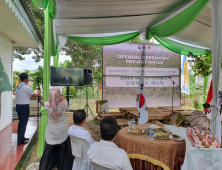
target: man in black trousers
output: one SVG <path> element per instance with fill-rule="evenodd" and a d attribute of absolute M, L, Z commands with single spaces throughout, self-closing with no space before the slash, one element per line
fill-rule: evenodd
<path fill-rule="evenodd" d="M 29 138 L 25 138 L 25 133 L 28 120 L 30 112 L 29 103 L 30 105 L 30 98 L 35 98 L 39 96 L 41 92 L 41 90 L 40 90 L 35 94 L 32 90 L 28 85 L 29 80 L 28 75 L 27 73 L 21 73 L 20 76 L 21 83 L 16 87 L 16 113 L 17 111 L 19 121 L 18 126 L 18 134 L 17 145 L 20 145 L 28 143 Z"/>

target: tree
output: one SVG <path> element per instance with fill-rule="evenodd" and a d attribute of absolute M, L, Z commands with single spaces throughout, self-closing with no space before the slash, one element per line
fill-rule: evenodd
<path fill-rule="evenodd" d="M 206 50 L 206 54 L 199 56 L 195 55 L 191 52 L 190 51 L 188 56 L 189 60 L 188 61 L 195 76 L 200 75 L 204 77 L 207 76 L 209 76 L 210 73 L 212 73 L 212 67 L 211 69 L 212 63 L 212 54 L 211 50 Z"/>
<path fill-rule="evenodd" d="M 21 72 L 15 71 L 13 71 L 13 91 L 14 91 L 16 87 L 16 83 L 17 79 L 19 84 L 21 81 L 19 77 L 20 73 Z"/>
<path fill-rule="evenodd" d="M 143 42 L 143 38 L 140 36 L 138 36 L 133 39 L 128 42 L 138 42 L 142 43 Z M 145 40 L 145 43 L 154 43 L 154 39 L 153 38 L 149 40 Z"/>
<path fill-rule="evenodd" d="M 203 76 L 204 78 L 204 88 L 202 98 L 202 104 L 206 102 L 206 91 L 208 80 L 209 75 L 212 73 L 212 51 L 210 50 L 206 50 L 206 54 L 199 56 L 195 55 L 191 52 L 189 52 L 188 58 L 189 58 L 188 62 L 190 63 L 192 71 L 193 71 L 194 75 L 194 76 L 199 75 Z M 203 110 L 203 107 L 202 108 Z"/>
<path fill-rule="evenodd" d="M 35 72 L 30 73 L 30 80 L 33 82 L 35 83 L 32 85 L 33 92 L 34 91 L 37 89 L 38 85 L 42 85 L 42 89 L 43 87 L 43 68 L 44 67 L 40 66 L 35 70 L 33 71 Z M 39 84 L 37 84 L 37 77 L 41 77 L 41 80 Z"/>

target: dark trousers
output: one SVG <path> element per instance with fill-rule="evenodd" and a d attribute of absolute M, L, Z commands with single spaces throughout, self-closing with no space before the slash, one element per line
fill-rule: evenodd
<path fill-rule="evenodd" d="M 25 133 L 28 120 L 30 112 L 30 109 L 28 104 L 26 105 L 16 105 L 16 113 L 17 111 L 19 121 L 18 126 L 18 130 L 17 132 L 18 138 L 17 142 L 19 143 L 25 140 L 25 136 L 24 138 Z"/>
<path fill-rule="evenodd" d="M 56 145 L 50 145 L 46 143 L 45 144 L 44 152 L 43 153 L 40 164 L 39 169 L 40 170 L 52 170 L 52 168 L 56 165 L 58 170 L 72 170 L 72 166 L 74 161 L 74 158 L 72 154 L 70 137 L 68 137 L 63 143 Z"/>

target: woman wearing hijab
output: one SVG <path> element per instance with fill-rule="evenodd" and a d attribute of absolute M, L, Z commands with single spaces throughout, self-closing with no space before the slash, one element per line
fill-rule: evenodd
<path fill-rule="evenodd" d="M 188 170 L 187 153 L 191 150 L 195 150 L 199 148 L 219 148 L 220 146 L 220 144 L 217 138 L 210 132 L 209 127 L 209 122 L 205 115 L 201 112 L 195 112 L 197 113 L 192 113 L 189 118 L 190 127 L 185 128 L 183 127 L 177 127 L 170 125 L 163 125 L 165 124 L 159 122 L 158 120 L 156 123 L 157 125 L 162 127 L 170 131 L 174 134 L 179 136 L 185 139 L 186 145 L 186 152 L 183 167 L 182 165 L 182 170 Z"/>
<path fill-rule="evenodd" d="M 43 155 L 41 159 L 39 170 L 52 170 L 52 168 L 56 165 L 58 170 L 72 170 L 72 166 L 74 158 L 72 155 L 71 150 L 71 146 L 70 139 L 68 135 L 68 131 L 69 127 L 68 122 L 66 116 L 66 111 L 69 111 L 69 108 L 64 96 L 62 98 L 60 95 L 60 90 L 58 87 L 54 87 L 50 90 L 49 101 L 45 102 L 45 110 L 47 111 L 48 115 L 48 122 L 46 130 L 45 139 L 46 141 L 44 150 Z"/>

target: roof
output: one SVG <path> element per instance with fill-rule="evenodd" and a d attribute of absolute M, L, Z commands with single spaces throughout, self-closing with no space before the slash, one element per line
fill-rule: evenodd
<path fill-rule="evenodd" d="M 24 0 L 0 0 L 0 34 L 6 41 L 10 41 L 15 44 L 13 45 L 16 47 L 22 47 L 35 48 L 42 49 L 43 47 L 43 37 L 42 37 L 40 32 L 37 28 L 37 25 L 35 21 L 34 23 L 34 19 L 33 15 L 30 15 L 30 10 L 24 2 Z"/>
<path fill-rule="evenodd" d="M 44 37 L 41 32 L 38 26 L 33 13 L 32 12 L 32 11 L 29 5 L 27 0 L 20 0 L 21 3 L 29 18 L 37 34 L 40 39 L 41 43 L 44 44 Z"/>

